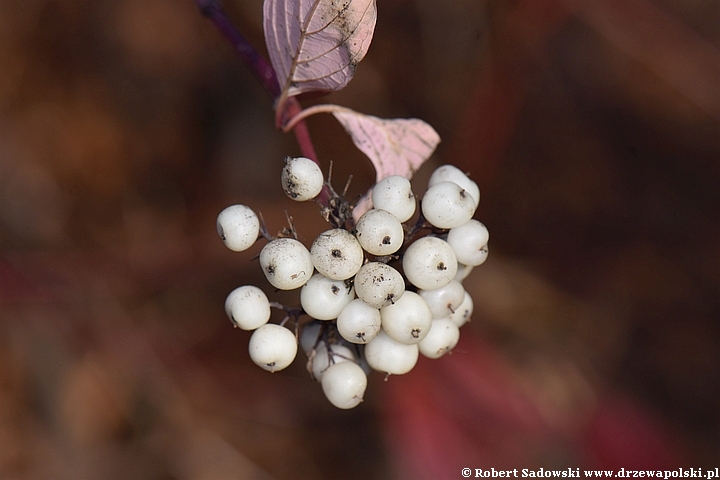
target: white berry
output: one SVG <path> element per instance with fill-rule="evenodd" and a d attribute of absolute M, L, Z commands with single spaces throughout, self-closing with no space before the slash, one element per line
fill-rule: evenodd
<path fill-rule="evenodd" d="M 474 199 L 475 209 L 478 205 L 480 200 L 480 191 L 477 183 L 470 179 L 466 174 L 456 167 L 452 165 L 447 164 L 437 168 L 431 176 L 428 182 L 428 187 L 431 187 L 438 183 L 445 181 L 456 183 L 468 193 Z"/>
<path fill-rule="evenodd" d="M 410 245 L 403 256 L 403 270 L 409 282 L 421 289 L 429 290 L 443 287 L 453 280 L 457 272 L 458 263 L 454 252 L 448 243 L 437 237 L 426 236 L 417 240 Z"/>
<path fill-rule="evenodd" d="M 250 337 L 249 346 L 249 353 L 253 362 L 267 371 L 274 372 L 282 370 L 290 365 L 294 359 L 297 353 L 297 346 L 295 335 L 288 329 L 276 324 L 265 324 L 254 331 Z"/>
<path fill-rule="evenodd" d="M 433 359 L 437 359 L 452 350 L 457 344 L 459 340 L 459 329 L 457 325 L 448 318 L 433 320 L 429 333 L 425 337 L 418 345 L 420 353 L 426 357 Z"/>
<path fill-rule="evenodd" d="M 469 293 L 465 292 L 464 298 L 462 302 L 448 318 L 459 327 L 470 321 L 474 308 L 474 303 Z"/>
<path fill-rule="evenodd" d="M 261 267 L 268 281 L 276 288 L 283 290 L 290 290 L 298 288 L 305 284 L 312 276 L 314 269 L 310 253 L 306 247 L 299 241 L 291 238 L 278 238 L 268 243 L 261 251 L 259 259 Z"/>
<path fill-rule="evenodd" d="M 289 157 L 285 158 L 286 164 L 282 170 L 281 181 L 283 189 L 288 196 L 294 200 L 299 201 L 307 201 L 317 196 L 322 190 L 324 183 L 324 178 L 321 170 L 318 164 L 309 158 L 301 157 L 294 158 Z"/>
<path fill-rule="evenodd" d="M 260 287 L 245 285 L 234 289 L 225 300 L 226 313 L 235 327 L 251 331 L 248 349 L 251 360 L 266 371 L 275 372 L 290 367 L 300 348 L 308 355 L 307 367 L 313 379 L 318 381 L 331 404 L 342 409 L 353 408 L 362 403 L 371 370 L 397 375 L 408 373 L 416 364 L 420 355 L 435 359 L 451 351 L 458 344 L 460 327 L 470 320 L 474 307 L 473 300 L 461 284 L 464 278 L 487 258 L 489 234 L 485 226 L 473 218 L 480 199 L 479 186 L 455 166 L 443 165 L 433 172 L 418 215 L 418 203 L 409 179 L 396 174 L 380 180 L 365 197 L 367 206 L 353 209 L 354 229 L 347 228 L 334 216 L 345 217 L 341 212 L 323 212 L 323 217 L 335 227 L 320 233 L 308 249 L 293 233 L 268 241 L 258 256 L 265 277 L 276 290 L 299 290 L 299 308 L 272 303 Z M 217 216 L 217 231 L 228 248 L 237 251 L 248 250 L 261 236 L 268 236 L 256 213 L 246 205 L 231 205 Z M 281 176 L 282 188 L 291 199 L 305 201 L 315 198 L 328 187 L 318 163 L 311 159 L 286 157 Z M 414 216 L 425 226 L 432 225 L 432 234 L 405 242 L 406 226 Z M 270 323 L 272 305 L 284 308 L 288 316 L 281 325 Z M 284 324 L 292 317 L 292 328 Z M 331 205 L 333 211 L 343 206 Z"/>
<path fill-rule="evenodd" d="M 468 277 L 475 267 L 467 265 L 458 262 L 458 269 L 455 278 L 456 281 L 462 282 Z"/>
<path fill-rule="evenodd" d="M 455 252 L 459 263 L 473 266 L 477 266 L 481 264 L 486 260 L 488 251 L 487 246 L 489 238 L 489 233 L 485 225 L 476 220 L 472 219 L 462 225 L 450 229 L 447 236 L 447 241 L 451 246 Z"/>
<path fill-rule="evenodd" d="M 365 358 L 371 368 L 377 371 L 398 375 L 408 373 L 416 365 L 419 354 L 418 344 L 403 344 L 393 339 L 381 330 L 375 338 L 366 344 L 365 349 Z"/>
<path fill-rule="evenodd" d="M 339 228 L 326 231 L 320 234 L 313 243 L 310 249 L 313 264 L 318 272 L 329 278 L 336 280 L 345 280 L 355 275 L 362 265 L 364 258 L 364 254 L 361 246 L 356 237 L 344 229 Z"/>
<path fill-rule="evenodd" d="M 251 285 L 247 285 L 236 288 L 230 293 L 226 299 L 225 306 L 226 311 L 231 321 L 235 326 L 244 330 L 253 330 L 267 323 L 271 315 L 270 307 L 268 298 L 260 288 Z"/>
<path fill-rule="evenodd" d="M 451 182 L 439 182 L 428 189 L 422 199 L 422 212 L 425 218 L 435 227 L 445 229 L 453 228 L 462 225 L 471 219 L 475 212 L 476 206 L 475 201 L 467 191 L 455 183 Z"/>
<path fill-rule="evenodd" d="M 217 218 L 216 224 L 218 233 L 224 243 L 230 250 L 237 251 L 244 251 L 251 247 L 257 239 L 259 234 L 259 219 L 253 210 L 247 206 L 238 204 L 229 206 L 220 212 Z"/>
<path fill-rule="evenodd" d="M 328 344 L 322 341 L 315 350 L 315 354 L 312 358 L 312 366 L 311 371 L 313 379 L 317 381 L 321 381 L 323 374 L 331 365 L 346 361 L 355 361 L 355 356 L 351 349 L 344 345 L 338 344 Z"/>
<path fill-rule="evenodd" d="M 356 236 L 363 249 L 374 255 L 380 256 L 389 255 L 395 252 L 402 246 L 404 238 L 404 231 L 401 223 L 393 214 L 385 210 L 375 208 L 368 211 L 360 217 L 356 225 Z"/>
<path fill-rule="evenodd" d="M 310 353 L 319 343 L 322 328 L 327 326 L 326 322 L 320 321 L 312 321 L 302 327 L 299 334 L 299 346 L 306 355 L 310 355 Z"/>
<path fill-rule="evenodd" d="M 452 314 L 461 304 L 465 297 L 465 291 L 461 283 L 456 280 L 452 280 L 446 285 L 437 289 L 427 290 L 419 290 L 418 293 L 425 301 L 430 309 L 433 319 L 445 318 Z"/>
<path fill-rule="evenodd" d="M 358 298 L 362 299 L 366 304 L 378 309 L 384 306 L 389 305 L 398 300 L 403 294 L 405 290 L 405 284 L 402 275 L 395 269 L 383 263 L 377 262 L 369 262 L 361 267 L 355 277 L 354 282 L 355 292 Z"/>
<path fill-rule="evenodd" d="M 380 310 L 383 330 L 392 338 L 397 341 L 404 344 L 415 344 L 421 341 L 428 333 L 432 320 L 432 314 L 427 304 L 421 296 L 411 291 L 406 291 L 401 298 L 397 300 L 394 304 L 384 307 Z"/>
<path fill-rule="evenodd" d="M 355 296 L 353 289 L 348 287 L 343 280 L 333 280 L 322 275 L 316 272 L 310 279 L 301 289 L 300 298 L 302 308 L 308 315 L 318 320 L 331 320 L 336 318 L 345 306 L 353 300 Z"/>
<path fill-rule="evenodd" d="M 381 315 L 378 309 L 370 306 L 357 297 L 344 307 L 338 316 L 336 324 L 339 334 L 346 340 L 351 343 L 362 344 L 366 343 L 373 339 L 378 333 L 381 327 Z"/>
<path fill-rule="evenodd" d="M 385 210 L 393 214 L 401 223 L 410 219 L 416 211 L 416 200 L 412 190 L 410 181 L 406 177 L 399 175 L 393 175 L 387 177 L 380 181 L 373 187 L 371 195 L 372 201 L 375 208 Z"/>
<path fill-rule="evenodd" d="M 323 373 L 322 380 L 322 388 L 325 395 L 334 406 L 341 409 L 348 409 L 356 407 L 362 401 L 367 385 L 367 376 L 360 366 L 353 362 L 343 362 L 333 364 Z"/>

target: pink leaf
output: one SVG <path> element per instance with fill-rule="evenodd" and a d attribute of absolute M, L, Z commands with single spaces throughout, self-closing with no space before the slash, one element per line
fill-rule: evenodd
<path fill-rule="evenodd" d="M 419 119 L 384 119 L 359 113 L 345 108 L 337 107 L 331 112 L 343 126 L 352 139 L 355 146 L 368 156 L 376 169 L 376 182 L 390 175 L 400 175 L 410 178 L 431 155 L 440 141 L 440 137 L 430 125 Z"/>
<path fill-rule="evenodd" d="M 275 70 L 282 90 L 281 99 L 310 91 L 335 91 L 344 88 L 352 78 L 357 65 L 364 58 L 372 39 L 377 16 L 375 0 L 264 0 L 264 26 L 266 42 L 272 65 Z"/>

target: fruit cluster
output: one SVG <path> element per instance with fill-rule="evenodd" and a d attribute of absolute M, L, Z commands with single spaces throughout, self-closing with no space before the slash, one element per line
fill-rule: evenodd
<path fill-rule="evenodd" d="M 335 194 L 316 163 L 306 158 L 286 158 L 281 180 L 286 195 L 297 201 L 312 200 L 326 187 L 333 193 L 323 211 L 333 228 L 319 234 L 309 249 L 297 239 L 293 227 L 278 238 L 270 237 L 254 210 L 244 205 L 232 205 L 223 210 L 217 218 L 218 232 L 228 248 L 235 251 L 246 250 L 262 237 L 269 239 L 259 255 L 259 263 L 269 283 L 278 290 L 300 289 L 300 308 L 290 308 L 271 301 L 259 287 L 248 285 L 233 290 L 226 299 L 225 308 L 234 326 L 253 331 L 249 343 L 249 354 L 254 363 L 271 372 L 282 370 L 292 363 L 300 347 L 308 357 L 308 369 L 332 404 L 343 409 L 353 408 L 362 401 L 367 384 L 367 375 L 373 370 L 395 375 L 407 373 L 414 367 L 420 354 L 435 359 L 452 350 L 459 340 L 459 328 L 470 319 L 474 303 L 462 285 L 462 280 L 488 257 L 488 229 L 473 218 L 481 195 L 476 183 L 453 165 L 444 165 L 434 170 L 416 216 L 416 199 L 409 180 L 401 176 L 390 176 L 377 183 L 370 192 L 373 206 L 355 222 L 341 211 L 351 211 L 343 197 Z M 280 324 L 269 323 L 272 307 L 283 309 L 288 314 Z M 295 331 L 284 325 L 294 319 Z"/>

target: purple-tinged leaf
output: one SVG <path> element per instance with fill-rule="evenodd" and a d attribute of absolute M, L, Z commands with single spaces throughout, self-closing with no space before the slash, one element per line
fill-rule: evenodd
<path fill-rule="evenodd" d="M 377 16 L 375 0 L 264 0 L 264 23 L 265 37 L 271 63 L 275 70 L 282 91 L 281 102 L 288 97 L 311 91 L 334 91 L 342 89 L 352 78 L 357 65 L 364 58 L 372 39 Z"/>
<path fill-rule="evenodd" d="M 434 151 L 440 141 L 440 137 L 430 125 L 420 119 L 383 119 L 373 116 L 361 114 L 352 110 L 339 107 L 331 112 L 343 126 L 352 139 L 355 146 L 368 156 L 376 169 L 376 182 L 390 175 L 400 175 L 410 178 L 430 156 Z"/>

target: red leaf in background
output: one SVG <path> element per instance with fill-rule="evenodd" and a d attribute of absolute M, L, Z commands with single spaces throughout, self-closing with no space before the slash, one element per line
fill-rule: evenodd
<path fill-rule="evenodd" d="M 408 375 L 390 377 L 383 387 L 384 423 L 391 457 L 395 459 L 399 479 L 436 480 L 461 478 L 462 468 L 484 469 L 543 468 L 556 470 L 571 469 L 669 469 L 690 465 L 663 426 L 637 405 L 613 392 L 599 392 L 590 409 L 579 415 L 575 407 L 558 405 L 550 416 L 541 391 L 524 381 L 523 373 L 494 347 L 469 330 L 464 332 L 453 353 L 438 360 L 420 359 L 415 369 Z M 576 418 L 569 424 L 564 422 L 554 423 L 552 418 Z"/>
<path fill-rule="evenodd" d="M 266 42 L 272 65 L 275 70 L 282 90 L 281 99 L 311 91 L 335 91 L 344 88 L 353 77 L 357 64 L 365 57 L 373 36 L 377 14 L 375 0 L 346 0 L 342 1 L 320 0 L 266 0 L 264 4 L 264 28 Z"/>
<path fill-rule="evenodd" d="M 582 434 L 582 442 L 587 451 L 587 456 L 593 464 L 603 468 L 617 470 L 621 468 L 638 470 L 649 468 L 664 470 L 691 466 L 682 453 L 670 443 L 667 432 L 645 412 L 628 400 L 617 395 L 610 394 L 601 398 L 593 415 Z"/>
<path fill-rule="evenodd" d="M 390 377 L 385 387 L 385 425 L 392 457 L 396 459 L 403 479 L 436 480 L 461 478 L 461 469 L 467 467 L 506 469 L 532 467 L 530 460 L 534 442 L 541 438 L 550 438 L 550 433 L 536 406 L 520 386 L 517 372 L 489 345 L 480 338 L 467 331 L 461 335 L 460 342 L 451 355 L 432 361 L 422 358 L 411 373 L 404 376 Z"/>

